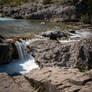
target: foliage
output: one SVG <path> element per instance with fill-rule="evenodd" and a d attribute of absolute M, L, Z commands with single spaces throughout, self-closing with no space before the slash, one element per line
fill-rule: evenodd
<path fill-rule="evenodd" d="M 81 16 L 81 21 L 85 23 L 91 23 L 92 25 L 92 0 L 87 0 L 86 4 L 87 6 L 87 7 L 84 14 Z"/>
<path fill-rule="evenodd" d="M 21 3 L 22 2 L 27 2 L 29 0 L 1 0 L 0 3 L 0 5 L 8 4 L 13 3 L 17 4 L 17 5 Z"/>
<path fill-rule="evenodd" d="M 43 0 L 42 3 L 44 5 L 51 4 L 51 0 Z"/>
<path fill-rule="evenodd" d="M 88 0 L 87 7 L 88 5 L 88 12 L 91 16 L 92 14 L 92 0 Z"/>
<path fill-rule="evenodd" d="M 81 21 L 85 23 L 90 23 L 90 22 L 88 14 L 85 14 L 81 16 Z"/>

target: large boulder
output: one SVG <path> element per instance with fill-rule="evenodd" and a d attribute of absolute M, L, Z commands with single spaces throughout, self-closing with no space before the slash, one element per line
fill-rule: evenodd
<path fill-rule="evenodd" d="M 68 35 L 69 34 L 59 31 L 46 31 L 48 32 L 44 32 L 41 34 L 43 37 L 47 37 L 53 40 L 56 40 L 58 38 L 67 37 Z"/>
<path fill-rule="evenodd" d="M 17 50 L 15 44 L 16 43 L 12 40 L 8 40 L 4 37 L 1 35 L 0 36 L 0 65 L 5 64 L 7 64 L 11 62 L 12 60 L 17 59 L 18 59 L 18 55 Z"/>
<path fill-rule="evenodd" d="M 34 70 L 28 74 L 26 75 L 25 76 L 25 77 L 30 83 L 34 88 L 38 90 L 37 92 L 91 92 L 92 90 L 92 70 L 88 71 L 90 72 L 83 73 L 78 71 L 78 69 L 74 69 L 70 68 L 71 69 L 66 68 L 52 67 L 53 68 L 49 67 L 47 68 L 46 68 Z"/>
<path fill-rule="evenodd" d="M 10 76 L 7 75 L 9 74 L 3 73 L 1 74 L 0 75 L 0 92 L 17 92 L 15 91 L 19 92 L 23 92 L 19 87 Z"/>
<path fill-rule="evenodd" d="M 29 82 L 30 81 L 28 81 L 23 77 L 25 76 L 20 76 L 15 78 L 14 76 L 14 78 L 5 73 L 0 73 L 0 92 L 35 92 L 32 88 Z"/>
<path fill-rule="evenodd" d="M 35 57 L 36 61 L 39 63 L 40 67 L 49 66 L 58 66 L 63 67 L 61 66 L 70 67 L 76 67 L 80 69 L 81 71 L 84 70 L 91 69 L 92 67 L 92 37 L 89 37 L 77 42 L 63 43 L 58 43 L 55 41 L 49 40 L 36 42 L 29 45 L 31 54 Z"/>

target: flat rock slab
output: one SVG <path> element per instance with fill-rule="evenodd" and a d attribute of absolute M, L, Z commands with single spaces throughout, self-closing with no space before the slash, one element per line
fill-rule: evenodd
<path fill-rule="evenodd" d="M 10 76 L 7 75 L 9 74 L 3 73 L 1 74 L 0 75 L 0 92 L 23 92 L 19 87 Z"/>
<path fill-rule="evenodd" d="M 1 73 L 0 76 L 0 92 L 35 92 L 30 84 L 24 77 L 25 76 L 20 76 L 14 77 L 14 78 L 5 73 Z"/>
<path fill-rule="evenodd" d="M 40 87 L 44 88 L 45 92 L 92 92 L 92 70 L 91 70 L 88 72 L 82 73 L 84 72 L 79 72 L 78 69 L 69 68 L 71 69 L 65 68 L 53 67 L 50 67 L 46 68 L 34 70 L 30 73 L 26 75 L 25 74 L 26 79 L 30 81 L 31 84 L 32 82 L 32 86 L 34 84 L 35 86 L 39 88 Z M 43 92 L 42 90 L 41 92 Z"/>

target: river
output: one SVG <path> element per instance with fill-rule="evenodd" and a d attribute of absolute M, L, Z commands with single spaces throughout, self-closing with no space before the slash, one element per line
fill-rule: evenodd
<path fill-rule="evenodd" d="M 67 26 L 69 25 L 62 25 L 54 24 L 49 22 L 37 20 L 19 20 L 8 18 L 0 18 L 0 34 L 7 35 L 13 35 L 18 34 L 29 33 L 38 32 L 42 32 L 50 30 L 61 30 L 59 31 L 64 30 L 62 31 L 67 30 L 74 28 L 75 27 L 70 28 L 70 27 Z M 46 40 L 48 39 L 36 38 L 34 39 L 32 39 L 27 41 L 17 42 L 15 44 L 17 48 L 20 58 L 17 60 L 12 61 L 10 64 L 8 64 L 0 66 L 0 72 L 7 72 L 9 74 L 23 74 L 27 73 L 33 69 L 35 68 L 39 68 L 39 67 L 35 62 L 35 58 L 30 55 L 26 53 L 24 53 L 25 51 L 24 52 L 25 48 L 25 45 L 28 45 L 35 41 L 40 40 Z M 58 40 L 62 43 L 77 41 L 81 41 L 80 40 L 85 38 L 89 36 L 92 36 L 92 32 L 88 29 L 87 28 L 85 29 L 79 29 L 78 26 L 76 29 L 76 33 L 74 34 L 71 33 L 71 35 L 69 39 L 65 40 Z"/>
<path fill-rule="evenodd" d="M 39 20 L 19 20 L 8 18 L 0 18 L 0 34 L 6 34 L 10 35 L 17 34 L 26 33 L 39 32 L 46 31 L 56 27 L 56 26 L 59 27 L 59 26 L 49 22 L 45 21 L 46 22 Z"/>

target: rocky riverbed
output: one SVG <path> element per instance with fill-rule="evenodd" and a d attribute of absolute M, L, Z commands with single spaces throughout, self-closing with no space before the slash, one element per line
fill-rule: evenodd
<path fill-rule="evenodd" d="M 61 0 L 61 1 L 59 0 L 55 3 L 43 5 L 41 2 L 43 0 L 37 0 L 33 2 L 31 2 L 23 3 L 19 5 L 15 6 L 13 6 L 13 4 L 4 5 L 0 6 L 0 10 L 1 16 L 7 17 L 5 16 L 12 17 L 18 19 L 23 19 L 21 18 L 30 19 L 55 19 L 53 20 L 58 22 L 61 21 L 70 22 L 79 21 L 80 19 L 81 12 L 82 14 L 84 10 L 85 12 L 85 1 L 83 0 L 79 1 L 81 0 L 65 0 L 67 1 Z M 53 2 L 55 2 L 54 0 Z"/>
<path fill-rule="evenodd" d="M 0 73 L 0 88 L 1 92 L 16 92 L 14 91 L 21 92 L 77 92 L 91 92 L 92 88 L 92 43 L 92 38 L 91 31 L 86 30 L 88 31 L 85 34 L 85 31 L 81 33 L 81 30 L 79 33 L 76 31 L 63 32 L 59 31 L 51 31 L 43 32 L 39 34 L 36 34 L 36 38 L 30 40 L 30 39 L 25 41 L 27 46 L 27 47 L 26 51 L 35 58 L 36 63 L 38 64 L 40 68 L 36 67 L 37 69 L 32 70 L 24 73 L 24 75 L 20 75 L 21 71 L 20 73 L 16 72 L 11 74 L 8 73 L 10 72 L 5 73 L 5 72 Z M 19 58 L 19 55 L 16 47 L 14 43 L 17 41 L 21 42 L 24 41 L 19 38 L 17 39 L 13 39 L 12 38 L 11 43 L 9 39 L 5 38 L 2 36 L 0 36 L 0 43 L 2 48 L 0 48 L 1 51 L 2 49 L 2 52 L 0 56 L 0 64 L 12 63 L 11 61 Z M 16 67 L 12 67 L 12 71 L 13 70 L 18 70 L 17 67 L 14 69 Z M 26 71 L 27 66 L 26 68 L 25 66 L 22 71 Z M 30 65 L 31 66 L 28 65 L 29 68 L 34 67 Z M 7 53 L 5 53 L 5 52 L 7 48 Z M 21 63 L 18 64 L 22 64 L 20 61 L 17 61 Z M 11 69 L 11 68 L 5 68 L 7 69 Z M 2 45 L 5 44 L 7 45 Z M 18 57 L 13 57 L 16 56 Z"/>
<path fill-rule="evenodd" d="M 92 26 L 90 25 L 80 25 L 82 24 L 78 22 L 80 19 L 82 13 L 84 13 L 85 9 L 85 0 L 53 0 L 53 3 L 48 4 L 44 5 L 42 4 L 42 0 L 35 0 L 34 2 L 30 2 L 22 3 L 21 4 L 16 6 L 12 3 L 4 5 L 0 5 L 0 17 L 12 17 L 10 18 L 0 18 L 0 92 L 54 92 L 92 92 Z M 53 21 L 56 22 L 77 22 L 77 23 L 72 23 L 72 25 L 68 23 L 63 24 L 63 23 L 58 24 L 58 23 L 54 24 L 54 23 L 47 22 L 47 20 Z M 23 19 L 40 19 L 40 21 L 28 20 L 20 20 Z M 46 20 L 46 21 L 43 21 L 43 19 Z M 13 18 L 15 19 L 10 19 Z"/>

